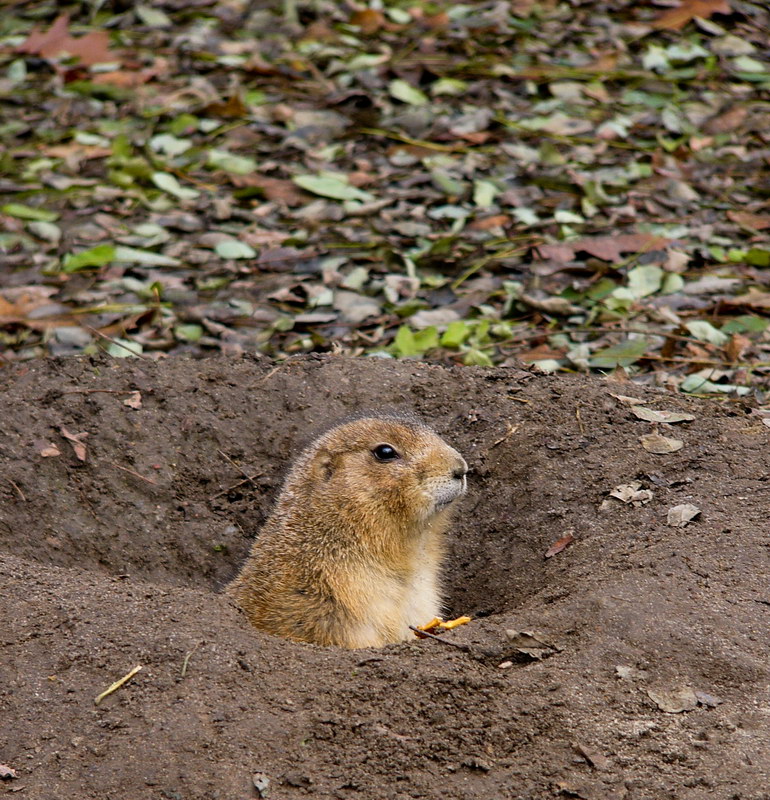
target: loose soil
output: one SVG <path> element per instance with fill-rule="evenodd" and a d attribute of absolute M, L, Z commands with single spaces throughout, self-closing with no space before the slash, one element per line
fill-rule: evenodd
<path fill-rule="evenodd" d="M 0 783 L 0 794 L 38 800 L 237 799 L 258 797 L 254 776 L 270 798 L 421 798 L 483 800 L 565 797 L 629 800 L 648 798 L 763 800 L 770 798 L 769 554 L 770 431 L 745 401 L 722 405 L 596 378 L 547 376 L 517 369 L 446 368 L 418 363 L 308 356 L 277 366 L 251 358 L 155 361 L 88 359 L 38 361 L 4 371 L 0 449 L 0 761 L 18 774 Z M 448 614 L 472 614 L 473 622 L 442 637 L 466 648 L 426 639 L 376 650 L 344 651 L 288 642 L 254 630 L 220 590 L 238 568 L 274 499 L 287 466 L 303 444 L 345 415 L 378 408 L 413 409 L 463 453 L 471 468 L 469 492 L 453 529 L 445 575 Z M 684 441 L 682 450 L 665 456 L 647 453 L 639 438 L 653 429 L 612 394 L 633 395 L 654 408 L 691 412 L 695 419 L 659 431 Z M 614 487 L 634 481 L 654 494 L 647 504 L 636 505 L 608 497 Z M 683 529 L 667 525 L 667 510 L 684 502 L 703 512 Z M 143 670 L 96 706 L 94 697 L 140 663 Z M 86 461 L 80 461 L 62 432 L 88 433 Z M 552 558 L 543 557 L 550 546 L 571 530 L 576 541 Z M 529 631 L 554 647 L 511 640 L 508 630 Z M 678 694 L 682 713 L 664 712 L 667 693 Z M 60 456 L 41 456 L 46 443 L 57 445 Z M 124 404 L 139 391 L 141 409 Z"/>

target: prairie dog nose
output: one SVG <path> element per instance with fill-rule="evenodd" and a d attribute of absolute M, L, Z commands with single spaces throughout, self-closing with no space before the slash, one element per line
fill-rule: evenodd
<path fill-rule="evenodd" d="M 460 458 L 459 462 L 455 466 L 452 472 L 452 477 L 459 480 L 463 479 L 468 472 L 468 468 L 467 464 L 464 459 Z"/>

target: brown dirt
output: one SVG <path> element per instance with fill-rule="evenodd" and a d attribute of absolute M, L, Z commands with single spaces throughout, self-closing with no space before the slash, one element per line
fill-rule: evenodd
<path fill-rule="evenodd" d="M 246 359 L 157 362 L 82 359 L 39 361 L 6 372 L 7 387 L 0 397 L 0 762 L 17 770 L 18 778 L 0 782 L 0 792 L 31 799 L 254 798 L 253 773 L 266 774 L 271 798 L 420 798 L 486 800 L 563 797 L 767 800 L 770 796 L 770 671 L 768 667 L 770 432 L 743 404 L 722 405 L 595 379 L 537 375 L 514 369 L 446 368 L 415 363 L 312 357 L 277 366 Z M 349 413 L 381 407 L 413 408 L 464 454 L 472 468 L 469 494 L 453 532 L 446 581 L 450 611 L 475 615 L 474 622 L 445 636 L 470 647 L 468 652 L 429 639 L 367 652 L 326 649 L 279 640 L 252 629 L 219 590 L 235 571 L 268 510 L 292 455 L 324 427 Z M 686 443 L 679 453 L 652 456 L 640 447 L 639 436 L 650 431 L 612 392 L 650 399 L 652 407 L 690 411 L 696 420 L 663 429 Z M 534 630 L 561 648 L 543 660 L 526 660 L 505 636 L 506 629 Z M 684 686 L 702 694 L 697 708 L 665 714 L 647 694 Z M 605 499 L 614 486 L 634 480 L 653 491 L 653 501 L 639 507 Z M 682 530 L 665 524 L 668 508 L 689 501 L 702 508 L 702 514 Z M 78 461 L 59 429 L 89 433 L 87 462 Z M 130 682 L 95 707 L 93 697 L 138 663 L 144 667 Z M 550 560 L 543 557 L 549 546 L 571 528 L 577 541 Z M 62 455 L 43 458 L 39 442 L 57 443 Z M 123 405 L 131 390 L 142 392 L 141 410 Z"/>

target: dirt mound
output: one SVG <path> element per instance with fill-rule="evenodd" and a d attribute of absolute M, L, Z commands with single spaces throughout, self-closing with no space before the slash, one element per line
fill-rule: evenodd
<path fill-rule="evenodd" d="M 159 362 L 79 359 L 40 361 L 14 369 L 0 398 L 0 647 L 0 761 L 18 772 L 0 790 L 33 799 L 257 798 L 253 775 L 269 782 L 268 797 L 492 799 L 507 798 L 770 798 L 770 671 L 768 667 L 770 431 L 743 403 L 726 406 L 583 377 L 552 377 L 511 369 L 444 368 L 417 363 L 331 358 L 297 359 L 278 367 L 247 359 Z M 464 454 L 471 468 L 469 491 L 452 534 L 446 581 L 449 611 L 474 615 L 473 623 L 444 636 L 462 649 L 429 640 L 355 653 L 292 643 L 253 630 L 218 589 L 233 575 L 273 500 L 289 461 L 302 445 L 344 415 L 376 408 L 414 409 Z M 634 395 L 652 408 L 687 412 L 695 419 L 672 425 L 646 423 L 617 395 Z M 657 429 L 684 446 L 664 456 L 645 451 L 639 438 Z M 682 529 L 667 524 L 668 509 L 688 502 L 701 508 L 701 514 Z M 93 697 L 139 663 L 143 670 L 96 707 Z M 638 482 L 641 493 L 627 503 L 608 495 L 615 487 Z M 552 558 L 543 558 L 549 546 L 571 531 L 576 541 Z M 86 444 L 86 461 L 80 460 L 68 435 Z M 536 631 L 536 638 L 511 639 L 506 630 Z"/>

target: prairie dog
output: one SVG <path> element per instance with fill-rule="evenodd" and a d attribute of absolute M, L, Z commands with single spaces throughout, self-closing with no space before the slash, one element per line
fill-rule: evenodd
<path fill-rule="evenodd" d="M 467 464 L 460 454 L 422 423 L 393 416 L 370 416 L 339 425 L 317 439 L 297 458 L 286 479 L 276 505 L 259 534 L 242 569 L 227 590 L 257 628 L 295 640 L 351 648 L 377 647 L 413 637 L 408 626 L 425 624 L 440 613 L 439 571 L 444 552 L 444 536 L 456 500 L 465 493 Z"/>

